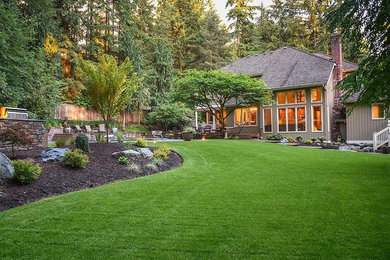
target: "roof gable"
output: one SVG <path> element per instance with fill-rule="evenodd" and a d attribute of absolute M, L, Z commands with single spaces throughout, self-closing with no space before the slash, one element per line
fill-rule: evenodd
<path fill-rule="evenodd" d="M 326 84 L 331 74 L 334 64 L 334 62 L 297 49 L 292 47 L 283 47 L 274 51 L 266 53 L 248 56 L 234 62 L 222 68 L 222 70 L 235 73 L 244 73 L 256 76 L 261 75 L 261 79 L 263 79 L 269 88 L 297 87 L 301 86 Z"/>

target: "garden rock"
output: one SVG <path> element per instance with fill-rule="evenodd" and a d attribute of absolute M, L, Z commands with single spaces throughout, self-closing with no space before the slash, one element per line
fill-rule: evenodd
<path fill-rule="evenodd" d="M 10 159 L 2 153 L 0 151 L 0 178 L 12 178 L 14 173 L 14 168 L 12 167 Z"/>
<path fill-rule="evenodd" d="M 340 146 L 339 149 L 341 151 L 351 151 L 351 147 L 347 146 Z"/>
<path fill-rule="evenodd" d="M 137 148 L 137 151 L 145 158 L 151 158 L 153 154 L 151 150 L 148 148 Z"/>
<path fill-rule="evenodd" d="M 279 141 L 282 143 L 289 143 L 289 141 L 285 138 L 284 138 Z"/>
<path fill-rule="evenodd" d="M 44 151 L 42 151 L 40 155 L 43 162 L 55 162 L 59 161 L 65 156 L 65 152 L 69 151 L 69 149 L 67 148 L 51 148 L 51 149 Z"/>
<path fill-rule="evenodd" d="M 365 152 L 374 152 L 373 147 L 364 147 L 363 150 Z"/>
<path fill-rule="evenodd" d="M 126 151 L 114 152 L 112 155 L 113 157 L 117 159 L 123 156 L 128 158 L 133 157 L 134 157 L 138 158 L 142 156 L 138 151 L 132 150 L 124 150 Z"/>

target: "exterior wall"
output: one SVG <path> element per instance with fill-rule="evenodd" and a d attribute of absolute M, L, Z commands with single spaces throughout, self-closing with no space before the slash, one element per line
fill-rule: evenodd
<path fill-rule="evenodd" d="M 271 105 L 262 107 L 258 109 L 257 120 L 258 123 L 257 126 L 244 126 L 240 134 L 260 134 L 260 136 L 265 137 L 272 134 L 279 133 L 286 137 L 290 136 L 293 137 L 302 136 L 304 140 L 313 137 L 325 136 L 329 141 L 331 137 L 330 130 L 330 126 L 329 122 L 332 115 L 332 104 L 330 101 L 334 99 L 332 93 L 328 94 L 329 90 L 322 87 L 322 102 L 315 103 L 315 105 L 322 105 L 322 110 L 323 130 L 320 132 L 312 132 L 312 113 L 311 90 L 318 87 L 304 89 L 306 97 L 306 103 L 289 105 L 277 105 L 276 101 L 276 97 L 278 92 L 284 92 L 290 90 L 300 90 L 303 88 L 290 89 L 286 90 L 274 91 L 273 99 L 275 102 Z M 298 107 L 304 106 L 306 109 L 306 131 L 298 132 L 278 132 L 278 108 Z M 264 108 L 269 108 L 270 106 L 272 109 L 272 133 L 263 133 L 263 114 Z M 234 116 L 234 111 L 227 118 L 227 127 L 233 127 L 235 119 Z"/>
<path fill-rule="evenodd" d="M 372 109 L 368 106 L 364 107 L 358 106 L 353 109 L 352 113 L 348 116 L 346 120 L 347 138 L 348 143 L 358 142 L 362 141 L 372 143 L 373 141 L 373 134 L 382 130 L 387 127 L 388 121 L 385 119 L 372 119 Z M 351 108 L 351 104 L 347 104 L 347 109 Z"/>
<path fill-rule="evenodd" d="M 6 129 L 10 126 L 15 125 L 20 123 L 24 125 L 27 129 L 33 140 L 32 144 L 27 146 L 17 147 L 14 148 L 21 150 L 26 150 L 44 146 L 45 138 L 45 133 L 46 131 L 44 127 L 44 121 L 38 120 L 34 120 L 24 119 L 26 120 L 18 119 L 0 119 L 0 132 Z M 0 143 L 0 150 L 6 150 L 10 148 L 10 145 L 2 143 Z"/>

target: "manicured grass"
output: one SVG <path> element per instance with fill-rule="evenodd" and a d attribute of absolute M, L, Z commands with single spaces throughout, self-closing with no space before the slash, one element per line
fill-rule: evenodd
<path fill-rule="evenodd" d="M 98 188 L 72 193 L 41 201 L 0 213 L 0 258 L 92 258 L 219 258 L 390 258 L 390 156 L 310 149 L 249 141 L 216 141 L 197 141 L 168 144 L 182 154 L 185 160 L 184 166 L 175 170 L 143 178 L 106 185 Z"/>

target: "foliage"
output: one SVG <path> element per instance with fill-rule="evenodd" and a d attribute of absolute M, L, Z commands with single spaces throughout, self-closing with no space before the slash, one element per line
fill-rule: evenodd
<path fill-rule="evenodd" d="M 303 138 L 300 134 L 299 136 L 296 137 L 296 139 L 298 142 L 302 142 Z"/>
<path fill-rule="evenodd" d="M 306 141 L 305 139 L 303 143 L 306 144 L 310 145 L 314 142 L 312 140 L 308 139 L 306 139 Z"/>
<path fill-rule="evenodd" d="M 294 138 L 290 136 L 291 137 L 287 137 L 288 142 L 292 143 L 296 141 L 295 140 Z"/>
<path fill-rule="evenodd" d="M 278 133 L 276 134 L 272 134 L 268 136 L 267 135 L 267 140 L 281 140 L 285 138 L 285 137 Z"/>
<path fill-rule="evenodd" d="M 133 144 L 133 142 L 125 142 L 125 147 L 128 151 L 129 150 L 132 148 Z"/>
<path fill-rule="evenodd" d="M 164 160 L 160 157 L 154 157 L 153 160 L 153 164 L 158 165 L 156 166 L 161 166 L 165 165 L 165 164 Z"/>
<path fill-rule="evenodd" d="M 141 169 L 140 170 L 140 166 L 134 163 L 130 164 L 127 168 L 130 172 L 137 173 L 139 173 Z"/>
<path fill-rule="evenodd" d="M 346 101 L 348 98 L 357 93 L 358 97 L 357 101 L 352 108 L 359 105 L 369 105 L 380 102 L 386 107 L 390 107 L 390 73 L 390 29 L 389 25 L 390 17 L 390 2 L 386 0 L 369 1 L 349 0 L 342 3 L 339 8 L 330 14 L 328 18 L 331 30 L 339 29 L 343 39 L 347 39 L 351 42 L 353 51 L 357 53 L 364 51 L 365 55 L 357 70 L 346 77 L 341 83 L 340 88 L 344 93 L 342 101 Z M 390 113 L 388 109 L 385 114 L 389 117 Z"/>
<path fill-rule="evenodd" d="M 148 133 L 149 131 L 146 126 L 142 125 L 134 124 L 126 128 L 126 132 L 131 133 Z"/>
<path fill-rule="evenodd" d="M 138 81 L 136 73 L 133 72 L 133 68 L 129 59 L 127 57 L 122 64 L 118 66 L 117 62 L 114 57 L 107 55 L 101 55 L 98 64 L 80 59 L 80 65 L 79 72 L 81 75 L 81 79 L 86 88 L 86 92 L 91 105 L 102 117 L 108 130 L 109 124 L 113 118 L 119 115 L 120 111 L 124 109 L 133 92 L 137 89 Z M 106 142 L 108 143 L 109 139 L 107 134 Z"/>
<path fill-rule="evenodd" d="M 166 131 L 175 127 L 177 128 L 181 128 L 191 123 L 193 116 L 193 111 L 187 107 L 182 103 L 163 103 L 165 104 L 160 104 L 154 108 L 154 110 L 148 114 L 148 115 L 144 120 L 145 123 L 150 125 L 155 125 L 159 128 L 163 128 Z"/>
<path fill-rule="evenodd" d="M 19 146 L 28 145 L 32 143 L 33 139 L 29 131 L 24 124 L 20 123 L 16 123 L 8 126 L 4 130 L 0 131 L 0 142 L 11 145 L 12 158 L 13 157 L 15 157 L 15 147 Z"/>
<path fill-rule="evenodd" d="M 141 137 L 137 138 L 135 144 L 133 144 L 139 147 L 146 147 L 147 145 L 147 143 L 145 139 L 146 138 Z"/>
<path fill-rule="evenodd" d="M 76 148 L 88 153 L 90 152 L 89 140 L 88 136 L 84 135 L 85 134 L 81 134 L 77 136 L 75 140 L 75 144 Z"/>
<path fill-rule="evenodd" d="M 65 138 L 60 138 L 55 141 L 55 146 L 59 148 L 65 147 L 67 143 L 67 140 L 69 139 Z"/>
<path fill-rule="evenodd" d="M 183 77 L 176 82 L 176 87 L 173 95 L 176 100 L 184 102 L 192 107 L 200 107 L 205 108 L 208 112 L 217 117 L 220 124 L 224 130 L 226 118 L 233 112 L 235 108 L 246 107 L 253 105 L 261 105 L 269 100 L 269 92 L 266 88 L 266 84 L 262 80 L 258 80 L 248 75 L 231 73 L 220 71 L 198 71 L 192 70 L 185 73 Z M 226 112 L 225 116 L 219 116 L 218 111 L 224 111 L 227 105 L 227 101 L 235 101 L 230 110 Z"/>
<path fill-rule="evenodd" d="M 117 140 L 119 143 L 123 143 L 124 141 L 124 135 L 120 133 L 118 133 L 117 136 Z"/>
<path fill-rule="evenodd" d="M 153 163 L 149 163 L 145 165 L 145 168 L 150 170 L 153 171 L 157 171 L 158 169 L 157 165 Z"/>
<path fill-rule="evenodd" d="M 63 161 L 65 165 L 74 168 L 86 168 L 87 164 L 88 164 L 89 160 L 88 156 L 84 154 L 82 150 L 78 149 L 74 149 L 76 150 L 72 150 L 65 152 L 65 157 L 64 155 Z"/>
<path fill-rule="evenodd" d="M 312 137 L 311 139 L 314 143 L 317 139 L 317 137 Z"/>
<path fill-rule="evenodd" d="M 38 164 L 34 164 L 34 162 L 31 158 L 26 160 L 20 160 L 12 161 L 11 163 L 14 169 L 14 174 L 13 179 L 14 179 L 21 184 L 29 184 L 36 180 L 40 175 L 42 170 L 40 166 Z"/>
<path fill-rule="evenodd" d="M 164 160 L 164 161 L 168 160 L 168 158 L 171 152 L 171 148 L 164 144 L 158 147 L 158 148 L 154 150 L 153 154 L 153 158 L 160 158 Z"/>
<path fill-rule="evenodd" d="M 318 137 L 318 139 L 321 143 L 325 141 L 326 141 L 326 137 L 325 136 L 322 136 Z"/>
<path fill-rule="evenodd" d="M 97 133 L 96 136 L 96 141 L 100 143 L 103 142 L 104 142 L 104 135 L 101 133 Z"/>
<path fill-rule="evenodd" d="M 196 130 L 192 127 L 185 127 L 182 132 L 188 132 L 194 134 L 196 133 Z"/>
<path fill-rule="evenodd" d="M 122 156 L 118 158 L 118 162 L 121 164 L 128 165 L 129 163 L 129 159 L 127 157 L 123 156 Z"/>

